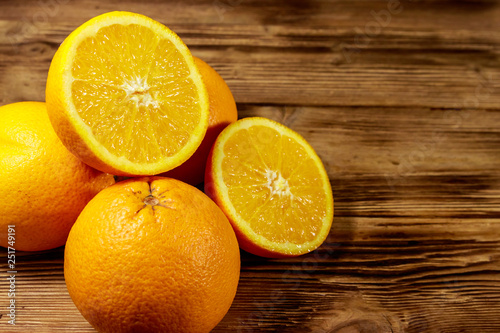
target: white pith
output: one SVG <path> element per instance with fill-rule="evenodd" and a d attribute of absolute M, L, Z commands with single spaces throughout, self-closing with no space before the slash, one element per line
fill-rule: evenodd
<path fill-rule="evenodd" d="M 276 171 L 268 169 L 265 174 L 267 181 L 266 186 L 270 191 L 270 196 L 277 195 L 280 197 L 287 196 L 293 199 L 293 195 L 290 190 L 290 187 L 287 180 L 282 175 L 279 171 Z"/>
<path fill-rule="evenodd" d="M 129 81 L 125 81 L 121 87 L 126 93 L 128 98 L 136 103 L 137 108 L 141 106 L 147 107 L 152 105 L 156 108 L 160 107 L 158 103 L 153 96 L 152 97 L 149 91 L 150 87 L 147 82 L 147 78 L 142 78 L 138 76 L 133 80 Z"/>

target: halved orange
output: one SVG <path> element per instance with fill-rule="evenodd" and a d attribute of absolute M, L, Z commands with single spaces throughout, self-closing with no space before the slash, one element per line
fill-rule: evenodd
<path fill-rule="evenodd" d="M 58 49 L 52 61 L 47 80 L 46 95 L 47 107 L 54 129 L 67 148 L 85 162 L 97 169 L 117 175 L 152 175 L 170 170 L 184 162 L 194 153 L 204 137 L 208 125 L 209 109 L 208 95 L 200 74 L 187 47 L 177 35 L 165 26 L 143 15 L 126 12 L 111 12 L 96 17 L 80 26 L 68 36 Z"/>
<path fill-rule="evenodd" d="M 301 255 L 312 251 L 321 245 L 329 234 L 333 218 L 333 196 L 329 179 L 322 162 L 314 150 L 301 135 L 287 127 L 269 119 L 258 117 L 242 118 L 225 128 L 215 142 L 208 159 L 205 177 L 205 191 L 219 206 L 225 213 L 235 230 L 241 248 L 251 253 L 266 257 L 277 258 Z"/>

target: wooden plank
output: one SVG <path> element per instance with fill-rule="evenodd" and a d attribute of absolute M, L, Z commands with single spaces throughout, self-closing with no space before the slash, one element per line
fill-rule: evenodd
<path fill-rule="evenodd" d="M 224 14 L 220 14 L 220 3 L 169 3 L 157 6 L 140 5 L 134 2 L 118 7 L 145 13 L 167 24 L 182 37 L 195 53 L 214 66 L 228 82 L 239 103 L 272 103 L 308 105 L 384 106 L 461 107 L 499 108 L 500 74 L 498 63 L 500 39 L 497 2 L 461 3 L 453 8 L 424 1 L 404 4 L 404 10 L 396 14 L 390 14 L 390 21 L 387 25 L 379 23 L 379 33 L 371 33 L 369 27 L 377 22 L 375 13 L 386 11 L 388 2 L 381 1 L 327 2 L 312 2 L 309 7 L 283 3 L 269 6 L 257 1 L 242 2 L 238 6 L 224 7 Z M 110 2 L 105 5 L 98 1 L 68 2 L 50 9 L 35 1 L 28 1 L 9 7 L 0 14 L 0 24 L 4 33 L 0 38 L 0 92 L 14 86 L 18 94 L 1 97 L 3 103 L 21 100 L 44 100 L 44 84 L 50 60 L 58 45 L 76 26 L 93 16 L 117 8 L 116 3 Z"/>
<path fill-rule="evenodd" d="M 236 298 L 229 312 L 214 332 L 500 332 L 500 150 L 498 129 L 500 120 L 500 1 L 401 1 L 402 9 L 389 12 L 390 1 L 284 1 L 239 0 L 175 1 L 24 0 L 0 3 L 0 104 L 26 100 L 44 100 L 45 81 L 50 61 L 60 42 L 77 26 L 93 16 L 112 10 L 137 11 L 163 22 L 179 34 L 196 55 L 207 61 L 226 79 L 237 100 L 240 117 L 263 116 L 282 122 L 304 136 L 321 156 L 330 177 L 335 199 L 335 221 L 327 241 L 314 253 L 286 260 L 263 259 L 243 252 L 241 278 Z M 95 332 L 74 306 L 65 287 L 63 271 L 63 248 L 37 253 L 17 253 L 18 326 L 7 325 L 7 270 L 6 249 L 0 249 L 0 332 Z"/>
<path fill-rule="evenodd" d="M 8 301 L 7 296 L 9 285 L 5 273 L 8 269 L 6 264 L 7 250 L 2 248 L 0 256 L 3 260 L 0 265 L 1 272 L 0 287 L 0 304 L 2 304 L 0 323 L 0 332 L 39 332 L 43 333 L 54 332 L 96 332 L 80 314 L 70 298 L 65 285 L 63 271 L 63 258 L 64 252 L 63 248 L 36 253 L 22 252 L 16 252 L 16 272 L 15 276 L 16 326 L 6 323 L 9 319 L 5 305 Z"/>
<path fill-rule="evenodd" d="M 274 331 L 293 332 L 298 326 L 313 332 L 355 329 L 382 332 L 445 332 L 450 325 L 472 332 L 479 325 L 482 332 L 492 332 L 500 327 L 500 319 L 493 314 L 500 312 L 500 223 L 498 219 L 500 195 L 500 174 L 494 168 L 500 160 L 494 123 L 499 124 L 500 111 L 477 110 L 458 126 L 442 116 L 445 110 L 362 108 L 353 113 L 351 108 L 254 106 L 242 104 L 240 108 L 240 116 L 263 116 L 280 121 L 303 134 L 316 147 L 326 164 L 334 190 L 336 222 L 327 241 L 320 249 L 309 255 L 287 260 L 266 260 L 244 253 L 242 257 L 242 276 L 237 296 L 231 310 L 215 331 L 269 332 Z M 93 331 L 73 305 L 65 288 L 62 270 L 63 251 L 58 249 L 39 254 L 22 253 L 18 258 L 19 265 L 18 284 L 21 313 L 29 314 L 29 319 L 20 318 L 19 331 L 43 328 L 48 332 L 64 331 L 87 332 Z M 408 151 L 420 140 L 425 140 L 433 130 L 441 131 L 447 137 L 400 182 L 389 184 L 385 173 L 391 169 L 398 170 L 394 158 Z M 0 304 L 5 296 L 6 280 L 0 281 Z M 469 318 L 475 314 L 480 322 L 471 322 Z M 383 144 L 388 146 L 383 149 L 375 149 Z M 447 166 L 438 162 L 448 160 Z"/>
<path fill-rule="evenodd" d="M 355 222 L 340 212 L 330 237 L 320 249 L 308 255 L 294 259 L 280 260 L 265 260 L 243 253 L 242 276 L 237 296 L 231 310 L 215 331 L 220 332 L 233 331 L 237 328 L 244 331 L 292 331 L 298 326 L 329 331 L 337 327 L 369 327 L 378 332 L 391 329 L 396 332 L 445 331 L 450 323 L 444 322 L 440 318 L 453 318 L 452 325 L 459 325 L 467 331 L 480 323 L 470 323 L 469 316 L 476 312 L 489 320 L 482 327 L 486 333 L 500 326 L 498 317 L 500 289 L 498 284 L 500 251 L 498 228 L 480 229 L 494 220 L 469 224 L 469 229 L 482 237 L 464 232 L 461 219 L 435 219 L 431 222 L 421 219 L 414 220 L 391 218 L 389 225 L 386 218 L 358 218 Z M 29 314 L 29 319 L 24 321 L 21 314 L 18 327 L 24 332 L 41 325 L 49 332 L 65 327 L 64 331 L 90 332 L 88 325 L 73 306 L 65 289 L 62 271 L 62 248 L 39 254 L 18 254 L 19 266 L 17 280 L 18 300 L 22 307 L 19 312 Z M 495 230 L 496 234 L 485 239 L 484 234 Z M 4 291 L 6 284 L 2 279 L 0 291 Z M 426 224 L 425 230 L 417 227 L 420 223 Z"/>
<path fill-rule="evenodd" d="M 499 137 L 496 124 L 500 121 L 500 112 L 493 110 L 470 110 L 411 108 L 322 107 L 262 106 L 239 104 L 239 116 L 244 117 L 255 115 L 267 117 L 285 124 L 303 135 L 315 148 L 325 164 L 332 181 L 342 176 L 376 175 L 387 176 L 388 184 L 404 184 L 406 177 L 412 175 L 435 175 L 480 173 L 485 174 L 498 174 L 498 166 L 500 149 L 497 144 Z"/>

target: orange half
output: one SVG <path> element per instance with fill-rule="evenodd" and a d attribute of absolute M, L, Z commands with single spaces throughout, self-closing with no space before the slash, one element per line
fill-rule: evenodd
<path fill-rule="evenodd" d="M 165 26 L 145 16 L 127 12 L 111 12 L 94 18 L 80 26 L 68 36 L 58 49 L 51 64 L 47 80 L 46 95 L 48 112 L 55 131 L 67 148 L 85 162 L 99 170 L 118 175 L 152 175 L 170 170 L 186 161 L 195 151 L 202 141 L 208 125 L 209 109 L 208 95 L 200 74 L 187 47 L 177 35 Z"/>
<path fill-rule="evenodd" d="M 321 245 L 328 235 L 333 219 L 333 197 L 329 179 L 321 160 L 304 138 L 286 126 L 265 118 L 252 117 L 242 119 L 228 126 L 218 137 L 209 156 L 205 177 L 205 191 L 221 208 L 229 218 L 237 235 L 241 249 L 257 255 L 276 258 L 301 255 L 312 251 Z"/>

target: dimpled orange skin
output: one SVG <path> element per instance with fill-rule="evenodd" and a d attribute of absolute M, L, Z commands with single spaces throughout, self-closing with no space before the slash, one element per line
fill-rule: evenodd
<path fill-rule="evenodd" d="M 211 331 L 224 316 L 230 307 L 236 292 L 240 269 L 239 248 L 233 229 L 225 216 L 212 200 L 196 188 L 174 179 L 159 177 L 127 179 L 102 191 L 86 206 L 71 231 L 65 250 L 64 273 L 68 290 L 75 304 L 85 318 L 100 332 L 191 332 L 202 333 Z"/>
<path fill-rule="evenodd" d="M 238 117 L 237 109 L 235 101 L 230 89 L 222 77 L 212 67 L 202 60 L 196 57 L 193 57 L 202 77 L 204 83 L 207 89 L 209 100 L 209 122 L 207 131 L 201 144 L 192 156 L 185 162 L 179 166 L 160 175 L 178 179 L 192 185 L 197 185 L 203 182 L 205 170 L 206 162 L 212 146 L 220 132 L 228 125 L 237 121 Z"/>
<path fill-rule="evenodd" d="M 53 130 L 48 117 L 45 102 L 19 102 L 0 107 L 0 199 L 0 246 L 5 247 L 11 246 L 19 251 L 39 251 L 51 249 L 64 245 L 71 227 L 86 204 L 102 189 L 114 183 L 113 176 L 88 167 L 66 149 Z M 8 245 L 7 225 L 15 225 L 15 243 Z"/>

